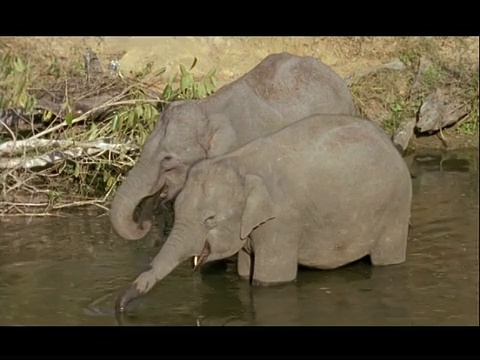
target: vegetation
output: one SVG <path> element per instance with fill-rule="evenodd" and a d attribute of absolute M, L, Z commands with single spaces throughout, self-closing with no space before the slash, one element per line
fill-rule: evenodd
<path fill-rule="evenodd" d="M 197 62 L 196 57 L 188 69 L 180 64 L 178 73 L 165 82 L 161 76 L 165 71 L 165 67 L 153 72 L 153 63 L 147 64 L 144 69 L 126 76 L 120 72 L 112 76 L 102 76 L 90 85 L 85 82 L 85 72 L 75 71 L 75 67 L 61 68 L 56 62 L 49 67 L 45 78 L 34 77 L 35 67 L 25 58 L 15 52 L 0 50 L 0 118 L 3 129 L 0 129 L 0 214 L 24 215 L 29 213 L 31 208 L 43 208 L 42 215 L 49 214 L 54 210 L 85 204 L 95 204 L 101 207 L 120 179 L 133 165 L 142 145 L 156 124 L 159 114 L 167 103 L 178 100 L 202 98 L 213 93 L 216 87 L 215 69 L 211 69 L 205 76 L 198 78 L 191 72 Z M 61 93 L 61 101 L 56 111 L 39 106 L 46 88 L 51 92 Z M 89 108 L 84 112 L 76 110 L 75 105 L 92 95 L 101 96 L 106 93 L 107 100 Z"/>
<path fill-rule="evenodd" d="M 427 96 L 439 88 L 448 88 L 450 99 L 460 106 L 464 106 L 465 117 L 452 127 L 459 133 L 473 135 L 478 135 L 478 95 L 478 87 L 479 71 L 478 66 L 465 58 L 463 51 L 465 39 L 461 38 L 449 38 L 456 43 L 452 46 L 459 54 L 446 54 L 441 52 L 441 42 L 434 38 L 398 38 L 393 55 L 397 56 L 406 66 L 402 71 L 389 71 L 375 72 L 360 79 L 350 86 L 361 113 L 365 116 L 381 124 L 389 134 L 393 134 L 404 120 L 417 117 L 420 107 Z"/>
<path fill-rule="evenodd" d="M 145 140 L 153 129 L 160 113 L 169 102 L 185 99 L 196 99 L 208 96 L 216 90 L 216 69 L 212 69 L 203 76 L 194 75 L 197 58 L 190 66 L 178 65 L 178 71 L 166 79 L 166 69 L 151 63 L 136 71 L 125 74 L 113 68 L 98 75 L 84 58 L 84 48 L 75 56 L 62 57 L 56 54 L 33 52 L 29 47 L 12 46 L 0 39 L 0 215 L 24 216 L 29 214 L 42 215 L 54 214 L 57 210 L 84 204 L 94 204 L 100 207 L 107 201 L 120 180 L 133 165 Z M 453 102 L 463 107 L 465 115 L 444 134 L 448 139 L 451 134 L 472 135 L 479 136 L 479 92 L 478 63 L 467 58 L 464 38 L 399 37 L 394 39 L 375 37 L 332 38 L 329 48 L 347 62 L 359 58 L 385 63 L 395 58 L 400 60 L 401 68 L 378 67 L 354 77 L 348 83 L 361 115 L 379 123 L 389 134 L 393 134 L 406 119 L 415 118 L 427 96 L 439 88 L 447 88 Z"/>

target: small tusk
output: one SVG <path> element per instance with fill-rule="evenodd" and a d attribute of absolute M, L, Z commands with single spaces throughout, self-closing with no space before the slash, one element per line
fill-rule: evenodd
<path fill-rule="evenodd" d="M 159 195 L 160 198 L 165 198 L 168 194 L 168 189 L 166 185 L 162 188 L 162 189 Z"/>
<path fill-rule="evenodd" d="M 199 261 L 199 257 L 198 256 L 194 256 L 193 259 L 193 264 L 195 268 L 197 266 Z"/>

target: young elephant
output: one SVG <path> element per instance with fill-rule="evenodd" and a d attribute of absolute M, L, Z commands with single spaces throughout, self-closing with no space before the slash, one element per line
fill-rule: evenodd
<path fill-rule="evenodd" d="M 116 307 L 121 312 L 130 300 L 147 292 L 184 260 L 194 257 L 197 267 L 205 262 L 226 258 L 238 253 L 238 274 L 242 277 L 251 278 L 254 285 L 268 285 L 291 281 L 296 278 L 298 264 L 319 269 L 333 269 L 369 255 L 373 265 L 399 264 L 405 261 L 412 191 L 409 171 L 403 159 L 382 129 L 370 121 L 346 115 L 313 115 L 288 126 L 272 135 L 259 138 L 228 154 L 212 159 L 202 160 L 192 167 L 188 174 L 186 183 L 175 202 L 176 219 L 171 234 L 151 264 L 151 269 L 141 274 L 117 300 Z"/>

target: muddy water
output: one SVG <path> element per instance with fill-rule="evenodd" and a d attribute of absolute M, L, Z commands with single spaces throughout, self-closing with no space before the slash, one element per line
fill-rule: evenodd
<path fill-rule="evenodd" d="M 413 181 L 412 228 L 409 238 L 408 257 L 406 264 L 387 267 L 371 267 L 366 260 L 332 271 L 300 270 L 296 283 L 270 288 L 254 288 L 236 278 L 234 262 L 215 264 L 194 275 L 188 263 L 183 264 L 153 290 L 149 295 L 130 304 L 129 314 L 117 320 L 113 312 L 114 295 L 145 267 L 158 250 L 150 245 L 156 234 L 155 229 L 146 241 L 134 242 L 123 241 L 113 234 L 107 216 L 77 215 L 68 218 L 18 219 L 0 222 L 0 325 L 116 325 L 119 320 L 130 325 L 309 325 L 478 325 L 478 154 L 476 150 L 471 152 L 421 155 L 408 159 L 416 177 Z"/>

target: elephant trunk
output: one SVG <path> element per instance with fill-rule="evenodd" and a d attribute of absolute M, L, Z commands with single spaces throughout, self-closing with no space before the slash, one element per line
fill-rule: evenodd
<path fill-rule="evenodd" d="M 153 288 L 156 283 L 160 281 L 173 271 L 175 268 L 185 260 L 199 254 L 200 252 L 195 245 L 201 243 L 194 240 L 193 236 L 197 235 L 195 232 L 187 231 L 187 227 L 181 226 L 176 224 L 167 240 L 157 255 L 150 264 L 150 269 L 140 274 L 135 280 L 132 285 L 122 292 L 117 298 L 115 308 L 117 313 L 124 312 L 126 305 L 134 299 L 147 293 Z"/>
<path fill-rule="evenodd" d="M 137 207 L 143 199 L 156 193 L 162 185 L 158 183 L 158 169 L 153 166 L 149 166 L 142 162 L 138 162 L 130 172 L 116 192 L 115 196 L 111 205 L 110 214 L 110 221 L 115 231 L 122 237 L 128 240 L 137 240 L 143 238 L 148 232 L 152 225 L 153 208 L 156 201 L 151 198 L 146 201 L 145 205 L 142 209 L 137 223 L 134 218 L 134 214 Z"/>

